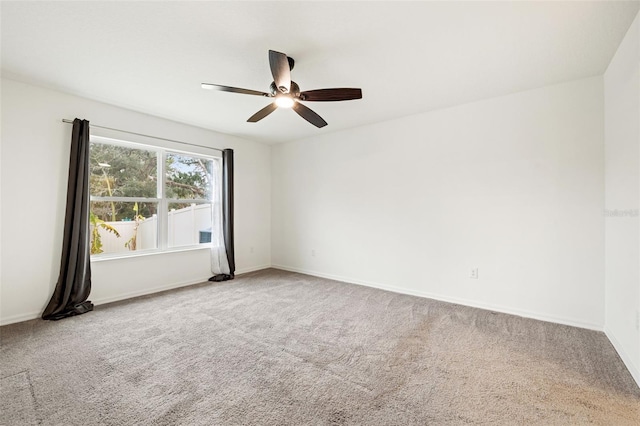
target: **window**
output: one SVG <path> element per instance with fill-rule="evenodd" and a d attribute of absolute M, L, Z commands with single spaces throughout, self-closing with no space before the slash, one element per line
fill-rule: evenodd
<path fill-rule="evenodd" d="M 220 168 L 216 167 L 219 160 L 213 157 L 100 138 L 92 136 L 90 146 L 90 212 L 91 256 L 106 256 L 110 254 L 125 254 L 144 251 L 157 251 L 211 243 L 213 187 L 214 175 Z"/>

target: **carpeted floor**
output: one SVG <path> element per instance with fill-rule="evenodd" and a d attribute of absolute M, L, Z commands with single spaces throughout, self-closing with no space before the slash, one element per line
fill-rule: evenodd
<path fill-rule="evenodd" d="M 640 391 L 603 333 L 574 328 L 276 270 L 265 270 L 241 276 L 228 283 L 209 283 L 98 307 L 94 312 L 56 322 L 34 320 L 1 328 L 0 389 L 0 425 L 398 425 L 516 424 L 565 425 L 571 424 L 640 425 Z"/>

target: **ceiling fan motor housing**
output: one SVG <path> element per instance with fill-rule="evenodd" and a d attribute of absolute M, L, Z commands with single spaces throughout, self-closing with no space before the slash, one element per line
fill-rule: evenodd
<path fill-rule="evenodd" d="M 300 94 L 300 89 L 298 85 L 298 84 L 293 81 L 291 81 L 290 89 L 288 93 L 292 95 L 293 97 L 298 98 Z M 275 96 L 281 93 L 274 82 L 273 81 L 270 85 L 270 90 L 271 96 Z"/>

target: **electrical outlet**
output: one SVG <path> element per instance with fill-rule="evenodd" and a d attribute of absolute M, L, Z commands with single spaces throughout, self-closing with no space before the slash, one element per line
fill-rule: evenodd
<path fill-rule="evenodd" d="M 478 268 L 472 268 L 470 271 L 470 273 L 469 278 L 474 279 L 478 279 L 479 277 Z"/>
<path fill-rule="evenodd" d="M 315 249 L 312 249 L 311 252 L 311 256 L 314 257 L 316 256 L 316 252 Z"/>
<path fill-rule="evenodd" d="M 254 247 L 252 247 L 254 246 L 250 247 L 250 253 L 254 253 Z"/>

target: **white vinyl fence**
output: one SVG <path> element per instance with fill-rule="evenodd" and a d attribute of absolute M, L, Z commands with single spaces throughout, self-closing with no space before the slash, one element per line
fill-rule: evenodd
<path fill-rule="evenodd" d="M 191 206 L 181 209 L 168 211 L 168 247 L 195 245 L 199 244 L 201 231 L 210 238 L 211 226 L 211 204 L 192 204 Z M 114 253 L 131 251 L 125 245 L 134 235 L 136 223 L 131 221 L 105 222 L 117 229 L 120 234 L 119 238 L 104 229 L 99 228 L 104 253 Z M 140 221 L 137 232 L 136 250 L 157 248 L 158 222 L 157 215 Z"/>

